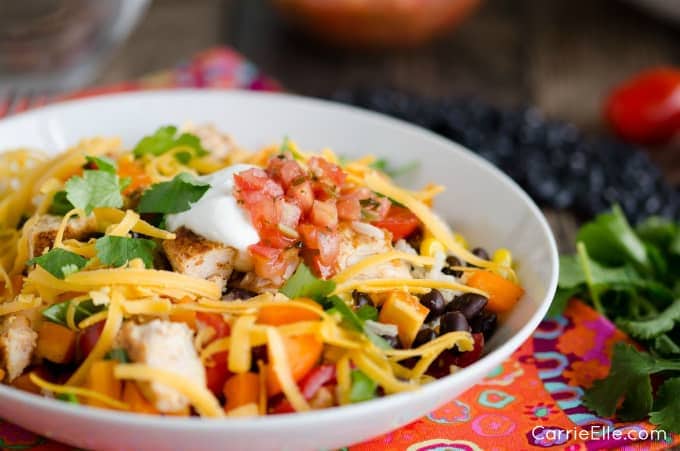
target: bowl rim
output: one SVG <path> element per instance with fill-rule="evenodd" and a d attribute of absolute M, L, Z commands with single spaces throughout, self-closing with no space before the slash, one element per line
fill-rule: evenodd
<path fill-rule="evenodd" d="M 394 394 L 359 403 L 306 412 L 245 418 L 225 418 L 173 417 L 113 411 L 68 403 L 25 392 L 0 383 L 0 399 L 8 398 L 45 413 L 62 413 L 120 425 L 131 422 L 143 427 L 168 428 L 177 431 L 187 429 L 194 431 L 235 428 L 241 430 L 259 430 L 264 427 L 284 428 L 312 420 L 317 423 L 348 418 L 369 407 L 386 410 L 400 406 L 406 398 L 429 392 L 437 392 L 454 378 L 464 380 L 466 374 L 482 371 L 482 367 L 496 356 L 509 356 L 530 337 L 547 312 L 557 287 L 559 265 L 556 241 L 545 216 L 525 191 L 505 173 L 470 150 L 427 129 L 383 114 L 357 107 L 327 100 L 276 92 L 231 90 L 207 88 L 189 88 L 185 89 L 163 89 L 106 94 L 83 98 L 69 99 L 17 114 L 0 120 L 0 131 L 21 121 L 36 120 L 65 109 L 96 109 L 99 104 L 128 100 L 174 97 L 193 102 L 199 102 L 201 97 L 222 96 L 244 101 L 251 97 L 273 101 L 299 103 L 310 107 L 325 109 L 343 115 L 353 115 L 360 120 L 379 122 L 384 126 L 401 129 L 402 133 L 418 135 L 425 146 L 429 142 L 445 149 L 457 158 L 465 158 L 503 181 L 523 202 L 537 221 L 545 237 L 552 271 L 546 287 L 546 295 L 534 313 L 512 337 L 471 365 L 455 373 L 436 380 L 413 391 Z"/>

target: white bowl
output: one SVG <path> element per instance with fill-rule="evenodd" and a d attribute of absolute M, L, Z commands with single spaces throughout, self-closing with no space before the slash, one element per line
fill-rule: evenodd
<path fill-rule="evenodd" d="M 168 418 L 130 414 L 77 406 L 31 395 L 0 384 L 0 416 L 42 435 L 80 447 L 94 449 L 175 450 L 311 450 L 336 448 L 365 440 L 407 424 L 449 401 L 479 381 L 505 359 L 527 339 L 545 314 L 556 288 L 558 265 L 556 245 L 545 219 L 537 207 L 519 187 L 498 169 L 456 144 L 420 128 L 370 112 L 322 101 L 279 94 L 189 90 L 115 95 L 54 105 L 0 121 L 0 150 L 21 146 L 35 147 L 56 154 L 83 137 L 97 135 L 120 136 L 128 146 L 165 124 L 212 122 L 235 137 L 239 143 L 251 148 L 268 145 L 288 135 L 306 149 L 320 149 L 328 145 L 341 155 L 354 156 L 373 153 L 397 165 L 417 160 L 421 167 L 406 183 L 415 187 L 432 181 L 443 184 L 449 189 L 436 200 L 436 210 L 473 244 L 488 248 L 509 247 L 519 264 L 519 275 L 527 293 L 500 326 L 488 345 L 485 356 L 471 366 L 413 392 L 389 396 L 373 401 L 308 413 L 270 416 L 252 419 L 205 420 L 194 418 Z"/>

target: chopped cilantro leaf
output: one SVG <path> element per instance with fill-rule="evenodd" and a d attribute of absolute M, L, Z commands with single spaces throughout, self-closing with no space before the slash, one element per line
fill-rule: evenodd
<path fill-rule="evenodd" d="M 367 401 L 376 397 L 377 383 L 360 370 L 356 369 L 351 371 L 351 386 L 349 398 L 352 403 Z"/>
<path fill-rule="evenodd" d="M 80 404 L 79 400 L 78 400 L 77 396 L 72 393 L 60 393 L 56 395 L 56 398 L 62 401 L 73 404 Z"/>
<path fill-rule="evenodd" d="M 133 151 L 136 158 L 140 158 L 145 155 L 159 156 L 174 148 L 181 147 L 186 147 L 194 153 L 191 156 L 201 157 L 209 153 L 202 146 L 200 140 L 197 136 L 189 133 L 184 133 L 177 137 L 177 127 L 173 126 L 166 126 L 160 128 L 152 135 L 144 137 L 135 147 Z"/>
<path fill-rule="evenodd" d="M 89 156 L 85 156 L 88 163 L 95 165 L 97 170 L 99 170 L 115 174 L 117 171 L 117 166 L 115 161 L 108 157 L 104 156 L 97 157 Z"/>
<path fill-rule="evenodd" d="M 370 305 L 364 305 L 356 310 L 356 313 L 359 318 L 364 321 L 368 320 L 377 321 L 378 319 L 378 310 L 374 306 Z"/>
<path fill-rule="evenodd" d="M 142 194 L 138 208 L 139 213 L 156 213 L 171 214 L 178 213 L 191 209 L 191 204 L 198 201 L 206 192 L 210 187 L 210 185 L 197 180 L 188 173 L 180 173 L 171 180 L 167 182 L 163 182 L 153 185 Z"/>
<path fill-rule="evenodd" d="M 53 199 L 52 204 L 49 209 L 49 213 L 55 215 L 64 216 L 75 207 L 68 201 L 66 191 L 59 191 L 55 193 Z"/>
<path fill-rule="evenodd" d="M 405 175 L 414 171 L 418 169 L 421 164 L 417 161 L 413 161 L 402 166 L 392 167 L 386 159 L 377 159 L 368 166 L 372 168 L 382 172 L 393 178 Z"/>
<path fill-rule="evenodd" d="M 126 350 L 122 348 L 114 348 L 107 353 L 104 358 L 106 360 L 114 360 L 120 363 L 130 363 L 131 361 L 128 355 Z"/>
<path fill-rule="evenodd" d="M 97 252 L 97 256 L 102 263 L 115 267 L 119 267 L 124 265 L 135 258 L 140 258 L 144 263 L 147 268 L 153 268 L 153 252 L 156 246 L 154 241 L 146 239 L 121 237 L 108 235 L 96 240 L 95 245 Z"/>
<path fill-rule="evenodd" d="M 56 247 L 45 254 L 27 261 L 27 265 L 37 265 L 41 267 L 57 278 L 63 279 L 68 275 L 78 271 L 84 267 L 87 263 L 87 259 L 77 254 Z"/>
<path fill-rule="evenodd" d="M 335 288 L 335 282 L 317 278 L 305 264 L 300 264 L 293 275 L 289 278 L 281 288 L 280 292 L 292 299 L 294 298 L 305 297 L 313 299 L 321 303 Z"/>
<path fill-rule="evenodd" d="M 66 182 L 65 188 L 67 200 L 75 207 L 83 210 L 89 214 L 94 208 L 103 207 L 108 207 L 119 208 L 123 206 L 123 199 L 120 192 L 121 188 L 118 177 L 115 173 L 112 173 L 101 170 L 86 170 L 82 177 L 78 176 L 73 177 Z"/>
<path fill-rule="evenodd" d="M 53 304 L 42 311 L 42 316 L 48 320 L 67 327 L 66 315 L 71 301 L 66 301 L 54 304 Z M 94 305 L 91 300 L 86 300 L 76 304 L 74 319 L 76 324 L 99 312 L 103 311 L 107 307 Z"/>

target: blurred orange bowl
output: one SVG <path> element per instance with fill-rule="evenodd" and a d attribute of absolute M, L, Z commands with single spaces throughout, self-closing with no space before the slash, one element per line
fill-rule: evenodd
<path fill-rule="evenodd" d="M 481 0 L 271 0 L 286 19 L 306 31 L 334 44 L 346 47 L 368 47 L 375 48 L 416 46 L 454 28 L 480 4 Z"/>

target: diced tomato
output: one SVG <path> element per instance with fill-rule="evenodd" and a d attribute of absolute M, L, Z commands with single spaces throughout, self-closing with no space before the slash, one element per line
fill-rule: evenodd
<path fill-rule="evenodd" d="M 460 352 L 449 350 L 443 352 L 430 366 L 427 371 L 428 374 L 436 378 L 440 378 L 450 374 L 451 366 L 465 367 L 470 365 L 480 359 L 485 345 L 484 337 L 482 333 L 472 333 L 474 341 L 473 350 L 460 353 Z"/>
<path fill-rule="evenodd" d="M 473 350 L 461 353 L 455 356 L 453 364 L 454 364 L 460 367 L 466 367 L 470 365 L 480 359 L 482 354 L 485 342 L 483 333 L 473 333 L 474 345 Z"/>
<path fill-rule="evenodd" d="M 372 224 L 380 228 L 387 230 L 392 233 L 392 238 L 394 242 L 409 235 L 417 229 L 420 225 L 419 219 L 409 210 L 403 207 L 395 205 L 392 205 L 387 214 L 383 219 L 377 221 L 373 221 Z"/>
<path fill-rule="evenodd" d="M 314 199 L 314 194 L 312 184 L 309 180 L 307 180 L 300 183 L 291 185 L 288 189 L 286 194 L 288 199 L 300 207 L 303 213 L 308 212 L 312 207 Z"/>
<path fill-rule="evenodd" d="M 391 201 L 387 197 L 375 196 L 374 199 L 379 205 L 373 210 L 379 219 L 382 219 L 386 217 L 393 206 Z"/>
<path fill-rule="evenodd" d="M 311 224 L 304 223 L 299 225 L 298 230 L 300 234 L 303 243 L 306 248 L 317 250 L 318 248 L 318 240 L 317 235 L 318 231 L 318 227 Z"/>
<path fill-rule="evenodd" d="M 279 196 L 283 194 L 283 190 L 279 184 L 278 184 L 269 177 L 265 171 L 259 168 L 253 168 L 234 174 L 234 179 L 237 189 L 244 191 L 259 191 L 269 196 L 274 197 Z"/>
<path fill-rule="evenodd" d="M 293 229 L 297 229 L 298 224 L 300 220 L 302 213 L 300 207 L 293 203 L 287 201 L 282 198 L 278 198 L 275 205 L 277 212 L 279 223 L 284 225 Z"/>
<path fill-rule="evenodd" d="M 336 206 L 339 219 L 350 221 L 358 221 L 361 217 L 361 207 L 359 199 L 345 199 L 341 198 L 337 203 Z"/>
<path fill-rule="evenodd" d="M 319 179 L 326 178 L 330 180 L 332 184 L 339 188 L 344 182 L 346 178 L 346 174 L 339 166 L 329 162 L 323 158 L 319 157 L 311 157 L 308 164 L 313 174 Z"/>
<path fill-rule="evenodd" d="M 281 184 L 284 189 L 287 189 L 297 182 L 300 183 L 306 179 L 306 174 L 302 167 L 295 161 L 291 159 L 273 158 L 270 162 L 267 171 L 274 180 Z"/>
<path fill-rule="evenodd" d="M 218 353 L 214 354 L 211 358 L 213 362 L 213 366 L 205 366 L 206 376 L 206 384 L 209 390 L 216 396 L 220 396 L 224 385 L 226 381 L 232 374 L 228 369 L 228 351 Z"/>
<path fill-rule="evenodd" d="M 302 394 L 306 400 L 311 400 L 323 386 L 330 384 L 334 384 L 336 379 L 335 365 L 322 365 L 313 369 L 300 381 L 298 385 Z M 277 405 L 272 408 L 271 412 L 277 414 L 294 412 L 294 410 L 287 399 L 283 398 Z"/>
<path fill-rule="evenodd" d="M 211 341 L 216 339 L 225 337 L 230 335 L 230 326 L 224 319 L 221 315 L 217 313 L 197 312 L 196 315 L 196 321 L 200 322 L 207 326 L 212 328 L 215 332 L 215 334 L 212 338 Z"/>
<path fill-rule="evenodd" d="M 253 260 L 255 272 L 261 277 L 271 280 L 276 283 L 281 283 L 286 277 L 290 276 L 297 266 L 299 259 L 296 249 L 283 250 L 270 247 L 258 243 L 248 248 Z"/>
<path fill-rule="evenodd" d="M 78 359 L 85 359 L 90 353 L 95 346 L 103 330 L 105 322 L 101 321 L 90 326 L 79 332 L 77 340 Z"/>
<path fill-rule="evenodd" d="M 332 265 L 335 261 L 339 252 L 340 242 L 340 236 L 335 232 L 320 230 L 317 233 L 317 239 L 320 261 L 324 265 Z"/>
<path fill-rule="evenodd" d="M 323 201 L 315 200 L 310 213 L 310 219 L 312 223 L 320 227 L 335 228 L 338 223 L 338 213 L 335 201 L 331 200 Z"/>

